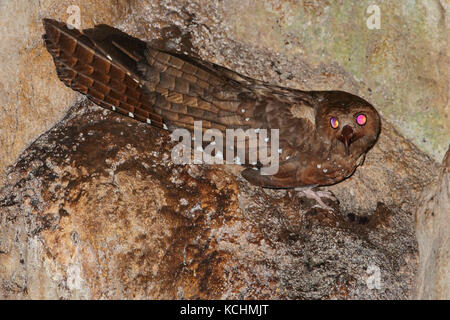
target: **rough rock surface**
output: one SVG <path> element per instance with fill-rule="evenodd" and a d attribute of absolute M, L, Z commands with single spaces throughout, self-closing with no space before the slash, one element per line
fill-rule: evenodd
<path fill-rule="evenodd" d="M 420 252 L 420 262 L 418 274 L 418 280 L 416 297 L 419 299 L 450 299 L 450 147 L 445 157 L 439 177 L 428 186 L 425 189 L 418 202 L 418 208 L 416 213 L 417 229 L 417 236 Z"/>
<path fill-rule="evenodd" d="M 171 145 L 167 133 L 84 102 L 70 111 L 67 118 L 35 142 L 9 170 L 5 186 L 0 193 L 0 293 L 3 298 L 281 298 L 299 299 L 320 298 L 404 299 L 411 297 L 418 263 L 413 214 L 409 209 L 422 186 L 429 183 L 427 175 L 435 169 L 434 163 L 421 154 L 389 126 L 385 126 L 380 143 L 368 154 L 365 166 L 350 180 L 359 181 L 385 167 L 394 166 L 389 174 L 371 177 L 370 182 L 387 189 L 375 187 L 341 200 L 341 204 L 330 203 L 335 209 L 334 213 L 316 208 L 314 200 L 298 197 L 285 191 L 264 190 L 250 185 L 237 174 L 234 166 L 175 166 L 170 161 Z M 371 204 L 364 213 L 347 209 L 369 198 Z M 402 171 L 422 178 L 406 181 Z M 389 165 L 393 146 L 397 147 L 396 160 Z M 412 191 L 406 193 L 399 187 L 408 181 L 412 185 L 401 187 Z M 404 196 L 393 202 L 398 191 Z"/>
<path fill-rule="evenodd" d="M 150 127 L 83 103 L 70 110 L 68 116 L 24 151 L 16 164 L 4 173 L 3 169 L 15 160 L 30 141 L 51 127 L 80 96 L 62 85 L 56 76 L 51 58 L 42 45 L 41 18 L 48 17 L 66 21 L 71 1 L 42 0 L 33 2 L 0 2 L 4 38 L 0 43 L 4 63 L 0 63 L 0 146 L 0 178 L 5 182 L 0 194 L 0 297 L 11 298 L 398 298 L 413 297 L 418 261 L 414 214 L 419 194 L 439 173 L 436 163 L 398 133 L 404 134 L 436 159 L 441 158 L 448 144 L 448 9 L 445 1 L 417 1 L 381 3 L 382 23 L 380 30 L 367 30 L 365 10 L 373 1 L 360 1 L 352 5 L 328 1 L 259 1 L 161 0 L 75 1 L 80 8 L 82 27 L 87 28 L 97 23 L 108 23 L 144 40 L 164 36 L 174 36 L 175 48 L 183 37 L 189 37 L 196 52 L 203 58 L 256 78 L 301 89 L 341 89 L 360 95 L 373 103 L 384 116 L 382 135 L 364 163 L 350 179 L 329 188 L 340 200 L 332 213 L 315 208 L 314 201 L 283 192 L 254 188 L 240 178 L 235 167 L 175 166 L 170 162 L 170 147 L 166 135 Z M 428 237 L 439 237 L 440 228 L 432 228 L 420 241 L 429 249 Z M 182 35 L 165 34 L 173 24 L 183 31 Z"/>

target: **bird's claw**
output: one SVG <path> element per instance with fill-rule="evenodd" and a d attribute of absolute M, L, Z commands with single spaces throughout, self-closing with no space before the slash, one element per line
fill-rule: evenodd
<path fill-rule="evenodd" d="M 297 189 L 295 190 L 299 192 L 299 194 L 303 194 L 306 198 L 315 200 L 318 203 L 312 207 L 315 208 L 319 208 L 324 209 L 328 211 L 334 212 L 334 209 L 323 202 L 322 198 L 330 199 L 330 200 L 334 201 L 338 201 L 337 199 L 331 192 L 327 191 L 314 191 L 311 189 Z"/>

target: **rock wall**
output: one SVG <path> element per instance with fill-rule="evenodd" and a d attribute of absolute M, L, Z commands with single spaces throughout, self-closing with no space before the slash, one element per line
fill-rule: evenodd
<path fill-rule="evenodd" d="M 0 191 L 0 295 L 4 298 L 172 299 L 176 298 L 267 299 L 404 299 L 412 297 L 418 265 L 413 204 L 435 169 L 434 164 L 389 126 L 385 127 L 382 140 L 368 156 L 366 165 L 358 170 L 362 175 L 356 175 L 341 185 L 343 197 L 337 202 L 327 202 L 335 211 L 317 209 L 315 201 L 298 195 L 294 192 L 266 190 L 250 185 L 239 176 L 238 166 L 176 166 L 170 161 L 171 144 L 166 133 L 136 121 L 102 109 L 86 102 L 71 109 L 67 118 L 40 138 L 24 152 L 16 165 L 9 170 L 5 187 Z M 366 176 L 376 185 L 352 196 L 346 184 L 364 185 Z M 391 161 L 393 154 L 388 147 L 390 139 L 399 151 L 395 161 Z M 421 178 L 411 180 L 402 175 L 405 171 Z M 366 201 L 366 208 L 356 210 L 357 205 Z M 387 174 L 377 175 L 385 166 Z"/>
<path fill-rule="evenodd" d="M 450 299 L 450 194 L 450 148 L 443 162 L 439 177 L 428 186 L 424 190 L 418 202 L 418 207 L 416 215 L 417 227 L 417 236 L 420 254 L 420 261 L 416 297 L 419 299 Z"/>
<path fill-rule="evenodd" d="M 0 2 L 3 40 L 0 44 L 3 57 L 0 67 L 0 146 L 0 177 L 4 183 L 0 196 L 0 296 L 8 298 L 251 298 L 412 298 L 418 265 L 413 216 L 419 195 L 440 173 L 434 159 L 440 160 L 448 146 L 448 4 L 444 1 L 380 2 L 381 28 L 372 30 L 367 27 L 369 1 L 346 3 L 327 1 L 134 1 L 67 1 L 45 0 Z M 88 28 L 97 23 L 108 23 L 142 39 L 173 36 L 175 45 L 183 36 L 191 39 L 193 50 L 203 58 L 259 79 L 302 89 L 339 89 L 355 93 L 374 103 L 383 116 L 383 130 L 378 143 L 352 178 L 330 188 L 340 201 L 334 213 L 317 211 L 309 200 L 289 194 L 252 188 L 230 167 L 174 167 L 167 158 L 169 146 L 165 137 L 152 128 L 80 103 L 81 97 L 66 87 L 57 79 L 50 56 L 43 47 L 41 18 L 47 17 L 67 21 L 73 13 L 71 4 L 80 8 L 81 28 Z M 431 248 L 427 241 L 435 236 L 435 229 L 425 237 L 419 236 L 421 248 Z M 183 35 L 170 34 L 167 27 L 176 25 Z M 75 103 L 65 121 L 58 122 Z M 42 136 L 30 146 L 31 142 L 55 125 L 53 129 Z M 423 276 L 424 287 L 432 281 Z M 4 171 L 6 166 L 18 160 L 17 164 Z M 413 141 L 419 148 L 401 136 Z"/>

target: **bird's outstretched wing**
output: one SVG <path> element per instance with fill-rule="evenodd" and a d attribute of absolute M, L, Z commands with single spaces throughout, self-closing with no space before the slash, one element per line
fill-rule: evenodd
<path fill-rule="evenodd" d="M 221 129 L 228 127 L 241 127 L 246 128 L 252 126 L 256 121 L 248 116 L 254 114 L 250 108 L 244 112 L 239 112 L 248 105 L 253 105 L 252 96 L 247 95 L 243 87 L 220 71 L 214 71 L 214 65 L 162 51 L 151 47 L 146 43 L 109 26 L 101 25 L 81 32 L 76 29 L 70 29 L 66 24 L 45 18 L 44 25 L 46 32 L 44 36 L 45 43 L 54 60 L 59 78 L 68 86 L 86 95 L 95 102 L 105 107 L 153 124 L 160 127 L 171 126 L 192 127 L 194 120 L 204 120 L 203 128 L 214 127 Z"/>

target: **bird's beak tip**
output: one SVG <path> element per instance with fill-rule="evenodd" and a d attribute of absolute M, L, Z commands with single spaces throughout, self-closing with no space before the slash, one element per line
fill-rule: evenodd
<path fill-rule="evenodd" d="M 341 136 L 339 140 L 341 140 L 343 143 L 345 147 L 345 153 L 347 157 L 350 153 L 349 147 L 352 141 L 353 133 L 353 129 L 349 126 L 348 125 L 343 128 Z"/>
<path fill-rule="evenodd" d="M 344 142 L 345 148 L 345 155 L 348 156 L 349 156 L 350 152 L 349 151 L 349 145 L 347 141 L 347 139 L 345 143 Z"/>

